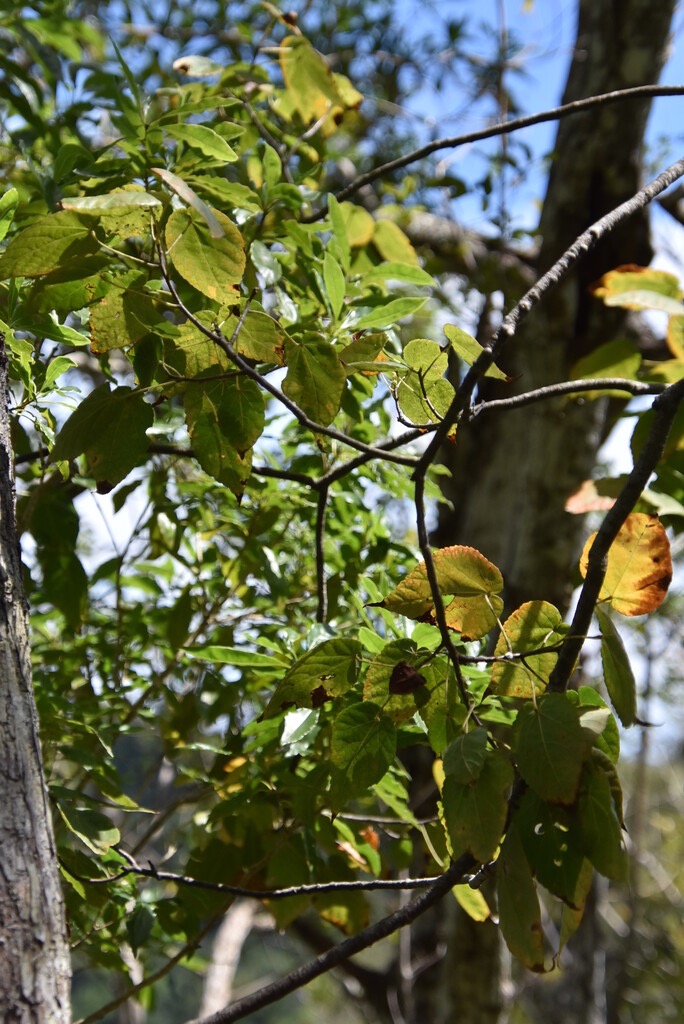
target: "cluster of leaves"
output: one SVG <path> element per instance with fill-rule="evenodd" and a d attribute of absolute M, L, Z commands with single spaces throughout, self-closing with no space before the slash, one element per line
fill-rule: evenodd
<path fill-rule="evenodd" d="M 32 153 L 0 202 L 0 224 L 8 239 L 0 260 L 0 316 L 15 387 L 14 434 L 20 474 L 18 524 L 33 540 L 30 591 L 34 610 L 36 680 L 74 942 L 98 963 L 119 971 L 121 941 L 147 953 L 177 943 L 190 952 L 232 896 L 158 879 L 139 887 L 130 864 L 141 852 L 197 880 L 260 890 L 394 875 L 420 863 L 433 875 L 466 852 L 480 865 L 497 859 L 499 919 L 511 951 L 535 971 L 548 967 L 536 883 L 565 903 L 561 947 L 580 920 L 593 868 L 616 880 L 625 875 L 616 719 L 595 689 L 555 687 L 552 675 L 569 628 L 543 596 L 504 615 L 502 573 L 478 552 L 455 545 L 418 564 L 401 526 L 415 493 L 409 470 L 421 467 L 412 443 L 443 425 L 457 398 L 457 382 L 447 378 L 449 354 L 472 366 L 486 353 L 456 324 L 445 327 L 446 345 L 425 337 L 403 342 L 402 321 L 428 304 L 431 279 L 396 222 L 325 191 L 329 154 L 363 99 L 347 76 L 335 74 L 287 16 L 271 12 L 273 68 L 263 59 L 221 65 L 194 54 L 175 62 L 180 79 L 145 96 L 127 63 L 90 72 L 91 99 L 40 137 L 45 112 L 10 95 Z M 606 689 L 623 725 L 636 721 L 635 682 L 608 607 L 621 614 L 642 614 L 659 606 L 672 574 L 666 536 L 657 518 L 639 511 L 627 519 L 611 551 L 598 611 Z M 311 906 L 346 933 L 365 927 L 370 911 L 362 891 L 299 892 L 269 905 L 282 928 Z M 81 536 L 76 497 L 111 492 L 116 514 L 128 511 L 136 527 L 103 561 Z M 433 820 L 418 820 L 412 808 L 405 752 L 416 745 L 432 750 L 440 795 Z M 650 373 L 667 382 L 680 378 L 681 295 L 670 295 L 672 360 Z M 681 429 L 658 476 L 661 491 L 679 498 Z M 85 24 L 67 42 L 36 22 L 29 31 L 71 59 L 80 34 L 98 52 Z M 456 896 L 478 917 L 490 913 L 480 894 L 459 885 Z M 635 302 L 633 289 L 607 282 L 603 301 Z M 417 507 L 419 537 L 426 532 L 421 492 Z M 577 369 L 600 382 L 604 365 Z M 619 376 L 635 380 L 638 367 L 620 365 Z M 651 294 L 663 289 L 663 275 L 649 278 Z M 438 493 L 431 460 L 428 496 Z"/>

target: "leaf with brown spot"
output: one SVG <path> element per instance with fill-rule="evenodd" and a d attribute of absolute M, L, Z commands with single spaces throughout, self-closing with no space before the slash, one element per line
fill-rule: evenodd
<path fill-rule="evenodd" d="M 664 528 L 656 516 L 639 513 L 634 513 L 628 516 L 608 554 L 607 569 L 599 597 L 600 601 L 608 603 L 616 611 L 627 616 L 636 616 L 653 612 L 663 602 L 672 578 L 672 564 L 669 542 Z M 580 573 L 586 577 L 589 553 L 597 534 L 593 534 L 586 543 L 580 562 Z"/>

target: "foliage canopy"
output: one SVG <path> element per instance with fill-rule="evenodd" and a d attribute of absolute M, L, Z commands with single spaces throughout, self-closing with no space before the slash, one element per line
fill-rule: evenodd
<path fill-rule="evenodd" d="M 427 316 L 435 283 L 403 230 L 391 193 L 374 213 L 352 198 L 338 200 L 330 183 L 336 157 L 361 130 L 361 83 L 331 68 L 290 17 L 264 3 L 261 19 L 226 63 L 190 51 L 153 87 L 140 84 L 134 49 L 105 62 L 106 43 L 90 21 L 62 21 L 58 4 L 31 20 L 5 15 L 2 31 L 24 58 L 8 57 L 2 98 L 11 114 L 1 159 L 7 187 L 0 202 L 0 323 L 14 381 L 13 430 L 18 470 L 18 521 L 29 553 L 35 678 L 73 940 L 82 958 L 120 972 L 122 941 L 146 962 L 191 953 L 240 890 L 265 891 L 279 929 L 311 908 L 347 936 L 368 927 L 372 915 L 363 880 L 393 880 L 410 870 L 462 884 L 495 860 L 500 929 L 512 953 L 533 971 L 547 971 L 579 922 L 593 869 L 614 880 L 626 878 L 617 726 L 637 719 L 635 682 L 616 622 L 657 609 L 673 575 L 665 523 L 676 529 L 682 517 L 682 291 L 673 276 L 636 267 L 616 269 L 596 286 L 597 302 L 667 312 L 670 359 L 649 365 L 628 344 L 587 357 L 563 395 L 658 395 L 634 432 L 635 471 L 581 557 L 585 619 L 569 623 L 545 597 L 508 609 L 501 571 L 477 550 L 459 544 L 431 551 L 425 505 L 439 496 L 438 442 L 456 443 L 471 418 L 489 411 L 475 389 L 484 374 L 509 381 L 498 359 L 516 341 L 506 322 L 490 351 L 456 323 L 434 331 Z M 419 821 L 411 807 L 406 753 L 417 746 L 432 752 L 439 789 L 432 819 Z M 567 685 L 596 607 L 607 701 L 594 688 Z M 83 497 L 110 494 L 113 555 L 82 524 Z M 565 906 L 559 942 L 552 948 L 542 931 L 539 886 Z M 68 73 L 75 87 L 71 104 L 60 105 L 57 87 Z M 677 165 L 657 181 L 653 196 L 683 172 Z M 416 535 L 404 526 L 415 511 Z"/>

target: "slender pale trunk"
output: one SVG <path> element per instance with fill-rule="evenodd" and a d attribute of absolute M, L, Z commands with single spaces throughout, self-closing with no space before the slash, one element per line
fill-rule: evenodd
<path fill-rule="evenodd" d="M 0 1019 L 5 1024 L 67 1024 L 70 1020 L 69 978 L 70 968 L 62 895 L 38 737 L 36 709 L 32 690 L 27 606 L 23 592 L 22 573 L 15 522 L 13 477 L 8 408 L 7 361 L 3 340 L 0 355 L 0 786 L 3 792 L 0 801 Z"/>

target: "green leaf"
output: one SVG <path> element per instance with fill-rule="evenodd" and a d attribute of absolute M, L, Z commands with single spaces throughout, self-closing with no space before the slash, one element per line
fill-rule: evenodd
<path fill-rule="evenodd" d="M 564 637 L 563 620 L 559 611 L 547 601 L 526 602 L 506 620 L 494 653 L 502 657 L 510 653 L 521 653 L 558 644 Z M 502 661 L 495 663 L 492 670 L 491 685 L 494 691 L 501 695 L 520 698 L 529 698 L 544 691 L 557 660 L 557 653 L 528 654 L 524 659 L 506 662 Z"/>
<path fill-rule="evenodd" d="M 362 648 L 358 641 L 346 638 L 336 638 L 320 643 L 300 658 L 292 665 L 276 688 L 264 712 L 264 716 L 268 717 L 291 705 L 298 707 L 314 707 L 345 693 L 353 687 L 358 677 Z"/>
<path fill-rule="evenodd" d="M 334 248 L 334 253 L 340 260 L 342 268 L 345 273 L 349 272 L 350 262 L 350 243 L 345 222 L 345 217 L 341 205 L 334 195 L 330 194 L 328 198 L 328 215 L 333 232 Z"/>
<path fill-rule="evenodd" d="M 59 432 L 50 458 L 52 462 L 73 459 L 84 453 L 89 472 L 96 480 L 116 484 L 145 459 L 148 447 L 147 431 L 152 425 L 154 417 L 152 406 L 145 402 L 142 394 L 127 387 L 118 387 L 111 393 L 108 384 L 103 384 L 84 399 Z"/>
<path fill-rule="evenodd" d="M 217 665 L 224 664 L 242 668 L 249 668 L 267 671 L 282 671 L 283 663 L 281 658 L 241 648 L 237 648 L 214 645 L 198 648 L 187 648 L 183 650 L 183 656 L 189 659 Z"/>
<path fill-rule="evenodd" d="M 0 280 L 15 277 L 40 277 L 71 261 L 98 251 L 99 244 L 86 223 L 74 213 L 63 211 L 42 218 L 23 230 L 11 240 L 5 252 L 0 259 Z"/>
<path fill-rule="evenodd" d="M 218 133 L 208 126 L 196 124 L 176 124 L 172 125 L 165 125 L 164 130 L 167 134 L 179 140 L 192 149 L 196 150 L 214 164 L 219 165 L 233 162 L 237 160 L 238 156 L 232 148 Z"/>
<path fill-rule="evenodd" d="M 221 435 L 241 458 L 254 445 L 263 432 L 265 421 L 265 413 L 263 393 L 257 383 L 244 375 L 222 376 L 218 379 L 209 379 L 222 371 L 217 365 L 213 375 L 209 369 L 207 376 L 187 385 L 184 404 L 188 428 L 193 438 L 196 432 L 196 423 L 200 417 L 212 417 Z"/>
<path fill-rule="evenodd" d="M 444 332 L 457 356 L 468 365 L 472 366 L 484 350 L 476 339 L 460 328 L 455 325 L 447 324 L 444 328 Z M 512 379 L 493 363 L 483 376 L 508 382 Z"/>
<path fill-rule="evenodd" d="M 59 377 L 72 368 L 78 365 L 71 357 L 65 356 L 58 356 L 51 360 L 48 365 L 41 390 L 44 392 L 52 389 Z"/>
<path fill-rule="evenodd" d="M 179 196 L 205 223 L 213 239 L 222 239 L 225 233 L 224 228 L 215 211 L 202 201 L 183 178 L 164 168 L 151 168 L 152 172 L 161 178 L 169 188 Z"/>
<path fill-rule="evenodd" d="M 355 330 L 372 328 L 385 329 L 395 325 L 401 320 L 414 314 L 427 302 L 427 296 L 423 297 L 405 297 L 393 299 L 386 303 L 361 316 L 353 325 Z"/>
<path fill-rule="evenodd" d="M 499 750 L 487 751 L 479 773 L 471 782 L 459 783 L 453 776 L 445 775 L 442 791 L 442 803 L 444 822 L 454 856 L 458 856 L 469 850 L 478 861 L 485 863 L 491 860 L 500 842 L 505 825 L 508 808 L 507 802 L 514 776 L 513 768 L 508 760 Z"/>
<path fill-rule="evenodd" d="M 134 956 L 137 954 L 138 950 L 144 946 L 150 935 L 155 922 L 155 916 L 149 907 L 143 903 L 138 903 L 132 913 L 126 915 L 126 933 Z"/>
<path fill-rule="evenodd" d="M 245 257 L 243 240 L 237 228 L 224 214 L 212 210 L 212 217 L 216 219 L 222 231 L 222 237 L 215 237 L 205 217 L 191 209 L 174 211 L 169 219 L 166 229 L 166 243 L 169 255 L 178 273 L 190 284 L 203 294 L 216 301 L 227 302 L 236 291 L 245 269 Z"/>
<path fill-rule="evenodd" d="M 161 319 L 151 296 L 143 290 L 149 278 L 147 273 L 134 270 L 129 270 L 121 274 L 106 277 L 107 290 L 102 298 L 90 306 L 89 314 L 92 351 L 101 354 L 118 348 L 123 349 L 135 344 L 151 331 L 151 326 Z"/>
<path fill-rule="evenodd" d="M 600 873 L 616 881 L 626 881 L 628 865 L 626 853 L 623 845 L 621 827 L 611 789 L 611 782 L 605 771 L 592 760 L 585 765 L 578 803 L 579 824 L 583 851 Z"/>
<path fill-rule="evenodd" d="M 542 973 L 545 969 L 545 945 L 541 919 L 541 912 L 536 888 L 520 837 L 516 828 L 511 826 L 503 844 L 500 856 L 497 862 L 497 898 L 500 927 L 507 946 L 511 953 L 531 970 Z"/>
<path fill-rule="evenodd" d="M 397 722 L 412 718 L 418 709 L 423 711 L 434 694 L 445 687 L 450 670 L 442 658 L 425 660 L 425 652 L 418 652 L 414 643 L 408 640 L 397 640 L 384 645 L 383 649 L 374 656 L 368 668 L 364 682 L 364 700 L 369 700 L 381 706 Z"/>
<path fill-rule="evenodd" d="M 344 804 L 354 797 L 364 793 L 384 775 L 394 759 L 396 751 L 396 728 L 391 719 L 376 705 L 370 702 L 360 702 L 351 705 L 340 712 L 334 720 L 331 741 L 330 756 L 337 773 L 333 776 L 334 792 L 338 803 Z"/>
<path fill-rule="evenodd" d="M 629 339 L 616 339 L 600 346 L 574 364 L 570 372 L 570 379 L 585 379 L 613 377 L 633 380 L 637 379 L 642 360 L 641 354 Z M 601 390 L 583 393 L 582 398 L 624 397 L 625 392 L 617 390 Z"/>
<path fill-rule="evenodd" d="M 0 240 L 4 239 L 12 223 L 19 201 L 19 196 L 16 188 L 10 187 L 0 199 Z"/>
<path fill-rule="evenodd" d="M 576 820 L 567 809 L 560 805 L 546 803 L 529 788 L 523 796 L 515 813 L 515 822 L 530 866 L 538 881 L 559 898 L 572 905 L 576 894 L 578 883 L 584 862 L 584 853 L 578 841 Z"/>
<path fill-rule="evenodd" d="M 161 211 L 163 205 L 157 197 L 144 191 L 131 190 L 117 191 L 101 195 L 67 198 L 62 200 L 63 209 L 86 215 L 94 215 L 98 218 L 104 214 L 128 210 L 132 208 L 154 211 Z"/>
<path fill-rule="evenodd" d="M 392 262 L 384 262 L 365 271 L 361 278 L 361 284 L 365 285 L 387 281 L 397 281 L 418 286 L 427 286 L 434 287 L 435 281 L 431 275 L 421 268 L 408 263 Z"/>
<path fill-rule="evenodd" d="M 477 727 L 466 733 L 462 733 L 453 741 L 449 745 L 445 751 L 443 759 L 443 767 L 445 775 L 453 779 L 456 783 L 467 784 L 479 778 L 484 765 L 487 752 L 487 731 L 481 727 Z"/>
<path fill-rule="evenodd" d="M 188 385 L 184 400 L 186 419 L 194 453 L 203 469 L 221 483 L 228 487 L 239 500 L 251 472 L 251 448 L 263 429 L 265 413 L 263 396 L 257 385 L 248 378 L 241 376 Z M 235 401 L 238 415 L 233 419 L 232 401 Z M 216 367 L 216 372 L 220 373 L 220 367 Z"/>
<path fill-rule="evenodd" d="M 70 831 L 75 835 L 94 853 L 98 855 L 105 855 L 109 849 L 120 841 L 120 832 L 103 813 L 87 808 L 77 808 L 71 807 L 65 808 L 61 803 L 57 805 L 61 816 Z"/>
<path fill-rule="evenodd" d="M 337 321 L 343 306 L 346 288 L 344 274 L 339 264 L 332 256 L 329 252 L 326 251 L 323 266 L 323 274 L 325 286 L 333 316 Z"/>
<path fill-rule="evenodd" d="M 487 921 L 492 916 L 490 909 L 484 896 L 480 890 L 471 888 L 467 883 L 453 887 L 452 891 L 459 905 L 468 915 L 473 920 L 479 922 Z"/>
<path fill-rule="evenodd" d="M 527 703 L 520 711 L 512 728 L 512 745 L 521 774 L 530 787 L 543 799 L 569 804 L 574 801 L 577 791 L 585 749 L 585 742 L 579 719 L 578 709 L 564 694 L 548 693 L 537 699 L 536 704 Z"/>
<path fill-rule="evenodd" d="M 617 723 L 613 715 L 610 714 L 602 731 L 593 740 L 594 745 L 608 755 L 614 764 L 618 762 L 620 751 L 620 735 Z M 581 686 L 578 691 L 580 711 L 580 722 L 585 729 L 585 718 L 584 709 L 608 710 L 608 706 L 598 692 L 592 686 Z"/>
<path fill-rule="evenodd" d="M 418 266 L 418 258 L 415 250 L 406 235 L 397 224 L 392 221 L 383 219 L 375 223 L 373 234 L 373 243 L 384 260 L 391 262 Z"/>
<path fill-rule="evenodd" d="M 655 309 L 680 316 L 684 311 L 684 306 L 681 301 L 682 293 L 677 277 L 672 274 L 654 269 L 630 265 L 605 274 L 593 289 L 593 293 L 607 305 L 633 309 Z"/>
<path fill-rule="evenodd" d="M 315 336 L 307 336 L 301 344 L 289 338 L 285 338 L 285 352 L 288 371 L 282 386 L 283 392 L 303 410 L 310 418 L 324 426 L 330 425 L 339 410 L 346 383 L 346 373 L 337 352 L 330 343 Z"/>
<path fill-rule="evenodd" d="M 629 727 L 635 723 L 637 706 L 636 693 L 636 683 L 627 652 L 617 629 L 607 612 L 599 606 L 595 610 L 601 633 L 601 655 L 605 682 L 611 701 L 623 725 Z"/>

